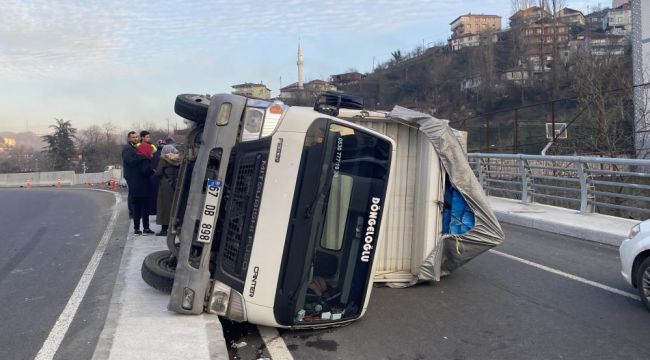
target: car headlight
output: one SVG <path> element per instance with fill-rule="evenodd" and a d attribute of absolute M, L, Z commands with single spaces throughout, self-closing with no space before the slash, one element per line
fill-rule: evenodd
<path fill-rule="evenodd" d="M 636 224 L 638 225 L 633 226 L 630 231 L 628 235 L 629 240 L 630 239 L 636 236 L 640 231 L 640 224 Z"/>

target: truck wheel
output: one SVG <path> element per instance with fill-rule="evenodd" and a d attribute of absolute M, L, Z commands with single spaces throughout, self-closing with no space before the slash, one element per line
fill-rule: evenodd
<path fill-rule="evenodd" d="M 174 279 L 174 275 L 177 262 L 176 258 L 172 256 L 171 252 L 167 250 L 153 252 L 144 258 L 141 270 L 141 276 L 146 283 L 156 289 L 166 293 L 171 293 Z"/>
<path fill-rule="evenodd" d="M 188 120 L 198 123 L 204 123 L 207 115 L 210 102 L 209 97 L 205 95 L 189 94 L 182 94 L 177 96 L 174 108 L 175 113 Z"/>
<path fill-rule="evenodd" d="M 636 274 L 636 281 L 637 287 L 641 300 L 650 312 L 650 257 L 642 262 L 639 267 Z"/>

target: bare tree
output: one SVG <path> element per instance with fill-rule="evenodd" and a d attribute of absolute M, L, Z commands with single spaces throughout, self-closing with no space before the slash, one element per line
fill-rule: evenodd
<path fill-rule="evenodd" d="M 575 140 L 571 142 L 575 152 L 587 152 L 604 154 L 611 157 L 621 154 L 628 154 L 633 152 L 634 146 L 633 142 L 634 114 L 632 106 L 633 98 L 631 64 L 629 57 L 621 56 L 612 52 L 608 54 L 594 54 L 588 47 L 578 52 L 573 70 L 572 88 L 578 99 L 578 107 L 585 110 L 580 122 L 571 127 Z"/>

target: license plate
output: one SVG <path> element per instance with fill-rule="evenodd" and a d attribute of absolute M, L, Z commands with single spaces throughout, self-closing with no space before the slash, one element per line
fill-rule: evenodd
<path fill-rule="evenodd" d="M 208 179 L 206 187 L 206 197 L 202 213 L 201 220 L 196 241 L 204 244 L 210 243 L 214 234 L 214 221 L 217 214 L 218 201 L 223 183 L 219 180 Z"/>

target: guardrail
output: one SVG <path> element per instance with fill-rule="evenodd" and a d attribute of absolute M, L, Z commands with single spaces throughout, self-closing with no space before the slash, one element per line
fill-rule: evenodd
<path fill-rule="evenodd" d="M 647 218 L 650 213 L 650 160 L 567 156 L 548 156 L 513 154 L 469 153 L 468 157 L 476 176 L 488 195 L 519 199 L 525 203 L 536 202 L 576 209 L 584 214 L 596 212 L 611 215 L 638 219 Z"/>

